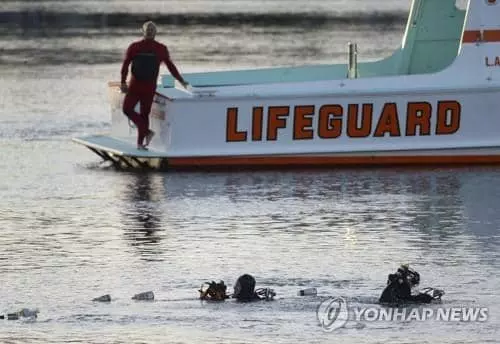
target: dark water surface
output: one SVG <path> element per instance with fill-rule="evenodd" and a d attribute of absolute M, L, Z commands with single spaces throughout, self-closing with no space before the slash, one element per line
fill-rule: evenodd
<path fill-rule="evenodd" d="M 146 7 L 142 1 L 5 1 L 0 4 L 0 246 L 0 314 L 37 306 L 41 312 L 36 321 L 0 321 L 0 343 L 319 343 L 498 343 L 500 303 L 497 296 L 500 283 L 500 168 L 352 169 L 313 171 L 232 173 L 119 173 L 100 165 L 96 155 L 71 142 L 71 137 L 110 130 L 106 83 L 119 77 L 121 53 L 138 34 L 134 23 L 142 21 L 142 13 L 153 13 L 164 22 L 160 39 L 167 42 L 181 71 L 190 71 L 345 61 L 345 44 L 352 39 L 360 45 L 361 59 L 387 56 L 400 42 L 409 1 L 150 1 Z M 387 274 L 408 261 L 422 274 L 422 286 L 435 286 L 446 290 L 443 307 L 480 306 L 489 308 L 489 320 L 483 323 L 430 322 L 399 322 L 349 323 L 347 328 L 325 334 L 315 318 L 318 305 L 329 296 L 342 296 L 356 306 L 373 306 L 383 288 Z M 274 288 L 278 294 L 276 302 L 245 305 L 200 303 L 196 300 L 199 284 L 210 279 L 223 279 L 231 287 L 243 271 L 255 275 L 259 286 Z M 149 289 L 155 291 L 156 302 L 133 302 L 130 296 Z M 318 297 L 296 297 L 299 288 L 318 287 Z M 109 292 L 115 301 L 109 304 L 93 304 L 90 299 Z"/>

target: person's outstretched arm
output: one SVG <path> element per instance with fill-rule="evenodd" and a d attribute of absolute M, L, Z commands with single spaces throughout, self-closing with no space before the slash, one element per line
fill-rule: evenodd
<path fill-rule="evenodd" d="M 180 74 L 177 68 L 171 59 L 167 48 L 164 61 L 168 69 L 172 76 L 176 79 L 186 88 L 188 84 Z"/>

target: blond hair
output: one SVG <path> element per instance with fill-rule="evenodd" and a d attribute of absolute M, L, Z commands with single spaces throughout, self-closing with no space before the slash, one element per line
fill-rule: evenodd
<path fill-rule="evenodd" d="M 150 39 L 154 38 L 157 32 L 157 28 L 154 22 L 150 21 L 148 21 L 144 23 L 142 27 L 142 31 L 145 38 L 150 38 Z"/>

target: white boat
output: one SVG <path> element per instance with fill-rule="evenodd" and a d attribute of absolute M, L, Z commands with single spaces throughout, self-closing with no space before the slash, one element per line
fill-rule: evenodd
<path fill-rule="evenodd" d="M 170 169 L 278 167 L 359 165 L 430 164 L 500 164 L 500 0 L 469 0 L 465 11 L 456 7 L 456 0 L 413 0 L 405 33 L 400 47 L 388 59 L 358 64 L 355 45 L 350 46 L 347 64 L 289 67 L 185 74 L 192 87 L 189 91 L 176 84 L 170 75 L 162 75 L 151 115 L 151 127 L 156 133 L 148 151 L 136 150 L 136 131 L 121 110 L 122 95 L 119 91 L 119 83 L 109 83 L 112 107 L 112 129 L 109 134 L 74 138 L 76 142 L 83 144 L 103 158 L 123 167 L 141 167 Z"/>

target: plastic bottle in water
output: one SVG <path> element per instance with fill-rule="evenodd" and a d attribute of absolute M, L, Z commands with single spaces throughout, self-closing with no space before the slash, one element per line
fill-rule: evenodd
<path fill-rule="evenodd" d="M 132 297 L 132 299 L 137 300 L 145 301 L 146 300 L 154 300 L 154 293 L 151 291 L 147 291 L 149 292 L 145 292 L 137 294 Z"/>
<path fill-rule="evenodd" d="M 7 319 L 10 320 L 18 320 L 19 318 L 19 313 L 10 313 L 8 314 L 7 315 Z"/>
<path fill-rule="evenodd" d="M 315 288 L 309 288 L 301 290 L 298 292 L 298 296 L 316 296 L 317 294 L 317 289 Z"/>
<path fill-rule="evenodd" d="M 14 313 L 8 313 L 7 315 L 7 319 L 10 320 L 19 320 L 20 317 L 29 318 L 37 318 L 39 311 L 36 307 L 36 309 L 31 309 L 26 308 Z M 4 317 L 1 318 L 4 319 Z"/>
<path fill-rule="evenodd" d="M 19 313 L 20 316 L 28 318 L 37 318 L 37 313 L 38 315 L 39 311 L 36 307 L 36 309 L 32 309 L 24 308 Z"/>
<path fill-rule="evenodd" d="M 93 299 L 92 301 L 99 302 L 111 302 L 111 296 L 108 294 L 101 296 Z"/>

